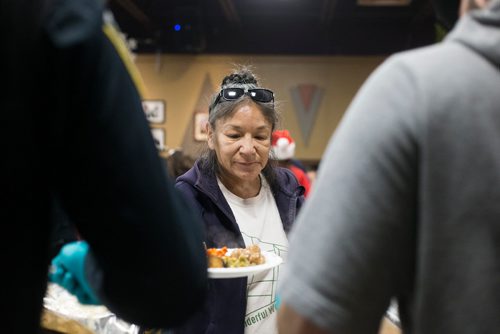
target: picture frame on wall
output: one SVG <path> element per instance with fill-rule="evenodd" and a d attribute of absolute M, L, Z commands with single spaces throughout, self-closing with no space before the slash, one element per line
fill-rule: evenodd
<path fill-rule="evenodd" d="M 160 124 L 165 122 L 166 116 L 166 104 L 164 100 L 155 100 L 143 100 L 142 103 L 143 109 L 147 119 L 151 123 L 156 124 Z"/>
<path fill-rule="evenodd" d="M 194 139 L 197 141 L 206 141 L 207 139 L 206 125 L 208 121 L 208 118 L 209 114 L 204 112 L 202 113 L 195 113 L 194 118 Z"/>
<path fill-rule="evenodd" d="M 151 131 L 156 148 L 160 151 L 164 151 L 166 147 L 165 148 L 166 137 L 165 133 L 165 129 L 161 128 L 152 128 Z"/>

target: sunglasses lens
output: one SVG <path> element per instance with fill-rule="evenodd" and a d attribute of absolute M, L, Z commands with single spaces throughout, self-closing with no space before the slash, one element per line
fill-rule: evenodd
<path fill-rule="evenodd" d="M 265 103 L 270 102 L 274 100 L 273 92 L 269 90 L 265 89 L 251 89 L 253 90 L 249 90 L 250 95 L 252 99 L 259 102 L 263 102 Z"/>
<path fill-rule="evenodd" d="M 274 97 L 273 92 L 267 89 L 258 88 L 256 89 L 252 89 L 248 90 L 248 94 L 254 101 L 266 103 L 274 101 Z M 243 96 L 245 94 L 245 90 L 242 88 L 228 88 L 222 90 L 221 93 L 222 98 L 227 101 L 236 100 Z"/>
<path fill-rule="evenodd" d="M 222 92 L 222 96 L 223 96 L 225 100 L 235 100 L 239 98 L 244 95 L 244 90 L 240 88 L 231 88 L 229 89 L 224 89 Z"/>

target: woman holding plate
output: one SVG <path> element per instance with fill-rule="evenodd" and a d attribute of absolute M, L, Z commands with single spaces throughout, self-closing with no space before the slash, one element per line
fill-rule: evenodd
<path fill-rule="evenodd" d="M 209 108 L 209 118 L 207 123 L 208 147 L 206 151 L 189 171 L 177 179 L 176 187 L 184 193 L 193 205 L 205 224 L 207 247 L 244 248 L 251 245 L 258 245 L 264 254 L 272 252 L 281 257 L 286 256 L 288 245 L 287 235 L 304 200 L 303 189 L 289 170 L 273 166 L 270 157 L 272 134 L 278 121 L 278 115 L 274 105 L 274 95 L 272 91 L 259 87 L 257 80 L 249 69 L 243 68 L 223 78 L 220 92 L 214 97 Z M 247 277 L 209 280 L 207 301 L 204 310 L 191 319 L 184 327 L 176 329 L 174 333 L 277 333 L 274 305 L 276 286 L 279 279 L 279 266 Z"/>

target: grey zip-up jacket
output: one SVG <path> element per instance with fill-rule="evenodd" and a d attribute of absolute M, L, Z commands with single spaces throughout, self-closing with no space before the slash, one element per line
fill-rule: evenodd
<path fill-rule="evenodd" d="M 354 333 L 377 333 L 382 316 L 393 298 L 397 299 L 404 333 L 499 333 L 500 327 L 500 0 L 493 0 L 484 11 L 475 10 L 462 17 L 443 43 L 393 55 L 369 77 L 353 101 L 325 151 L 318 174 L 314 193 L 308 199 L 290 236 L 290 245 L 285 274 L 279 285 L 281 300 L 317 325 L 331 332 Z"/>

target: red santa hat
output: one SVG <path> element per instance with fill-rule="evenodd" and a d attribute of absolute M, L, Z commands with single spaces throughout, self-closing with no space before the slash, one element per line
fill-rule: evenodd
<path fill-rule="evenodd" d="M 272 147 L 271 149 L 273 157 L 278 160 L 285 160 L 290 159 L 294 157 L 295 147 L 295 143 L 288 130 L 275 130 L 272 135 Z"/>

